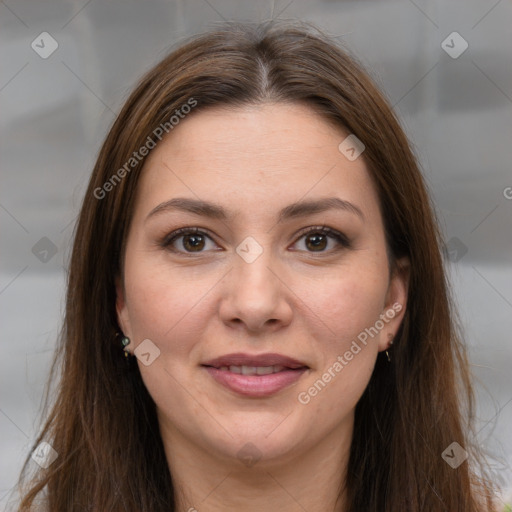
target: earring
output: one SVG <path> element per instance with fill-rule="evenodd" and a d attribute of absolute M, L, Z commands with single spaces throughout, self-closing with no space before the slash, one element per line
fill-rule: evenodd
<path fill-rule="evenodd" d="M 125 355 L 125 358 L 128 358 L 130 354 L 129 355 L 129 351 L 125 348 L 130 344 L 130 340 L 128 337 L 124 336 L 123 336 L 121 340 L 121 344 L 122 344 Z"/>
<path fill-rule="evenodd" d="M 393 336 L 390 332 L 388 335 L 389 343 L 388 349 L 385 352 L 389 363 L 390 361 L 391 363 L 391 359 L 388 351 L 393 343 Z"/>

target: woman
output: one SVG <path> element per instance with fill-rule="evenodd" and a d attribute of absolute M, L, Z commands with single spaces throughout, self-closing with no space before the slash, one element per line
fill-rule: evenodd
<path fill-rule="evenodd" d="M 37 443 L 48 442 L 51 456 L 31 481 L 20 508 L 26 511 L 43 490 L 47 510 L 177 511 L 242 510 L 374 511 L 495 511 L 479 451 L 471 445 L 472 393 L 466 356 L 454 326 L 440 251 L 441 240 L 422 178 L 406 138 L 385 100 L 359 65 L 327 37 L 305 26 L 233 25 L 192 39 L 150 70 L 127 101 L 102 146 L 79 216 L 70 267 L 65 322 L 58 356 L 62 366 L 57 399 Z"/>

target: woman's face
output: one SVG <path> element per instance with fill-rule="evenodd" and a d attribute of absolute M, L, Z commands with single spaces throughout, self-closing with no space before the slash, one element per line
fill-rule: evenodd
<path fill-rule="evenodd" d="M 167 451 L 178 445 L 205 451 L 220 460 L 251 459 L 269 463 L 289 460 L 327 440 L 350 440 L 354 409 L 369 381 L 378 352 L 389 347 L 389 338 L 396 333 L 405 310 L 406 282 L 398 275 L 390 277 L 383 225 L 377 195 L 362 157 L 349 159 L 337 148 L 349 134 L 335 128 L 305 106 L 275 104 L 231 110 L 209 109 L 184 119 L 149 155 L 142 174 L 125 253 L 124 283 L 117 286 L 117 313 L 123 332 L 131 339 L 130 352 L 135 350 L 143 380 L 156 405 L 162 434 Z M 332 232 L 321 232 L 322 225 Z"/>

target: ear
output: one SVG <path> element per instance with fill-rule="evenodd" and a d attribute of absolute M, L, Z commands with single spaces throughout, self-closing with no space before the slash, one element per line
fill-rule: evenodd
<path fill-rule="evenodd" d="M 384 323 L 384 327 L 381 331 L 379 338 L 379 351 L 387 350 L 390 346 L 390 342 L 394 339 L 400 327 L 406 311 L 409 285 L 410 271 L 410 261 L 406 256 L 396 261 L 391 276 L 385 300 L 385 304 L 381 317 Z"/>
<path fill-rule="evenodd" d="M 118 324 L 122 331 L 125 336 L 131 337 L 131 329 L 128 312 L 126 304 L 124 284 L 120 276 L 117 276 L 115 280 L 116 292 L 116 308 L 117 318 Z"/>

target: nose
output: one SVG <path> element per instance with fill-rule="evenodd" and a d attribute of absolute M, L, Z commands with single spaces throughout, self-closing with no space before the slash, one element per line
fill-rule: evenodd
<path fill-rule="evenodd" d="M 290 323 L 292 318 L 292 312 L 291 301 L 293 294 L 287 285 L 285 277 L 277 262 L 273 260 L 269 250 L 265 250 L 256 260 L 249 263 L 237 255 L 234 259 L 234 267 L 224 280 L 225 292 L 219 311 L 222 321 L 232 328 L 248 331 L 252 333 L 273 332 L 282 328 Z"/>

